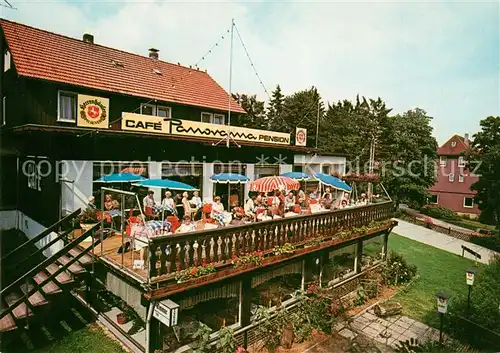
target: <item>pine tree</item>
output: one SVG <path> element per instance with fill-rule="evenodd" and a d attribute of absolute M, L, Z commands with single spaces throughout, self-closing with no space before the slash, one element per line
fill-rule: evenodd
<path fill-rule="evenodd" d="M 267 120 L 269 125 L 268 128 L 275 131 L 286 131 L 282 116 L 285 97 L 282 93 L 280 85 L 277 85 L 275 90 L 272 93 L 272 97 L 269 104 L 267 111 Z"/>

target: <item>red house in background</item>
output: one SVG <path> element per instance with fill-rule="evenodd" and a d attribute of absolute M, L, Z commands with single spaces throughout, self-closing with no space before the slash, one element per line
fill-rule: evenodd
<path fill-rule="evenodd" d="M 465 153 L 469 146 L 468 133 L 464 136 L 454 135 L 438 149 L 438 169 L 437 182 L 428 190 L 432 196 L 429 201 L 430 204 L 436 204 L 450 209 L 460 214 L 468 214 L 472 217 L 477 217 L 480 211 L 474 200 L 476 192 L 471 190 L 471 185 L 477 181 L 478 177 L 474 175 L 466 168 Z"/>

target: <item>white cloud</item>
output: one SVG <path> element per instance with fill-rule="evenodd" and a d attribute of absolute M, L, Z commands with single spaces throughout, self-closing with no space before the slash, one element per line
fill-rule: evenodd
<path fill-rule="evenodd" d="M 487 62 L 478 61 L 476 54 L 487 42 L 496 47 L 496 56 L 498 60 L 498 35 L 492 38 L 485 25 L 498 26 L 498 4 L 397 2 L 272 3 L 252 2 L 136 2 L 85 2 L 77 3 L 32 1 L 15 3 L 19 11 L 3 10 L 1 16 L 60 33 L 80 37 L 85 32 L 93 32 L 98 43 L 145 55 L 149 47 L 158 47 L 162 59 L 187 65 L 196 63 L 230 25 L 231 18 L 234 18 L 257 69 L 270 92 L 279 83 L 287 94 L 314 85 L 318 87 L 325 100 L 352 99 L 358 93 L 368 96 L 381 96 L 396 112 L 420 106 L 435 117 L 436 136 L 442 143 L 453 133 L 473 132 L 478 126 L 479 119 L 488 115 L 500 114 L 498 73 L 474 78 L 462 77 L 461 70 L 469 68 L 467 60 L 476 60 L 472 65 L 487 66 Z M 234 49 L 233 91 L 255 93 L 264 100 L 266 96 L 255 75 L 235 34 Z M 229 41 L 228 36 L 200 64 L 224 87 L 228 89 Z"/>

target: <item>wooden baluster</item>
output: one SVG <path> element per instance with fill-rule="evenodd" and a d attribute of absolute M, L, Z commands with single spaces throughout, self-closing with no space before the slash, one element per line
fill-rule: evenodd
<path fill-rule="evenodd" d="M 246 247 L 246 252 L 251 253 L 253 251 L 252 246 L 252 240 L 250 235 L 248 231 L 244 231 L 244 235 Z"/>
<path fill-rule="evenodd" d="M 166 269 L 166 273 L 169 274 L 173 272 L 172 265 L 172 248 L 170 244 L 167 244 L 166 248 L 165 246 L 165 251 L 164 251 L 166 259 L 165 265 Z"/>
<path fill-rule="evenodd" d="M 217 257 L 219 262 L 222 261 L 223 258 L 222 253 L 222 246 L 223 242 L 221 236 L 219 236 L 217 240 Z"/>
<path fill-rule="evenodd" d="M 232 249 L 231 247 L 232 254 L 236 254 L 239 255 L 240 253 L 238 252 L 237 241 L 236 235 L 233 233 L 231 240 L 232 244 Z"/>
<path fill-rule="evenodd" d="M 156 268 L 156 272 L 158 276 L 161 275 L 161 265 L 162 267 L 161 260 L 162 251 L 160 245 L 157 245 L 155 248 L 156 262 L 155 264 Z"/>
<path fill-rule="evenodd" d="M 241 253 L 245 253 L 246 251 L 244 241 L 244 239 L 241 233 L 242 232 L 239 232 L 237 238 L 237 243 L 239 248 L 239 252 Z"/>
<path fill-rule="evenodd" d="M 209 255 L 210 261 L 211 263 L 215 262 L 215 241 L 213 237 L 210 238 L 209 247 Z"/>
<path fill-rule="evenodd" d="M 176 255 L 175 259 L 176 271 L 178 271 L 182 270 L 181 259 L 181 247 L 179 243 L 178 244 L 177 242 L 175 251 Z"/>
<path fill-rule="evenodd" d="M 193 246 L 192 245 L 193 253 L 193 260 L 194 266 L 198 266 L 200 265 L 199 260 L 199 245 L 198 240 L 195 240 Z"/>
<path fill-rule="evenodd" d="M 190 251 L 191 247 L 189 241 L 186 241 L 184 248 L 184 260 L 185 268 L 187 268 L 191 267 L 191 260 Z"/>
<path fill-rule="evenodd" d="M 201 247 L 202 248 L 201 253 L 201 261 L 202 265 L 205 265 L 207 262 L 207 256 L 206 249 L 205 238 L 204 240 Z"/>
<path fill-rule="evenodd" d="M 224 255 L 225 260 L 227 260 L 231 259 L 231 255 L 232 255 L 230 247 L 230 240 L 228 236 L 226 236 L 224 240 L 225 245 L 224 248 L 225 257 Z"/>

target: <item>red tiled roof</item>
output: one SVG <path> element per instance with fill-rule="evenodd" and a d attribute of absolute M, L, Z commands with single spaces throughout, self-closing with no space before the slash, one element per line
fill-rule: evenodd
<path fill-rule="evenodd" d="M 205 72 L 130 53 L 96 44 L 91 44 L 72 38 L 2 19 L 0 22 L 18 74 L 22 76 L 58 82 L 100 90 L 188 105 L 204 107 L 223 111 L 228 109 L 228 93 Z M 235 100 L 231 105 L 232 111 L 245 113 Z M 113 65 L 112 60 L 123 62 L 123 67 Z M 153 69 L 160 69 L 161 75 L 154 73 Z"/>
<path fill-rule="evenodd" d="M 465 141 L 464 137 L 458 135 L 454 135 L 439 148 L 437 153 L 438 155 L 442 155 L 457 156 L 463 154 L 468 148 L 467 142 Z M 456 142 L 456 143 L 455 147 L 452 146 L 452 141 Z"/>

